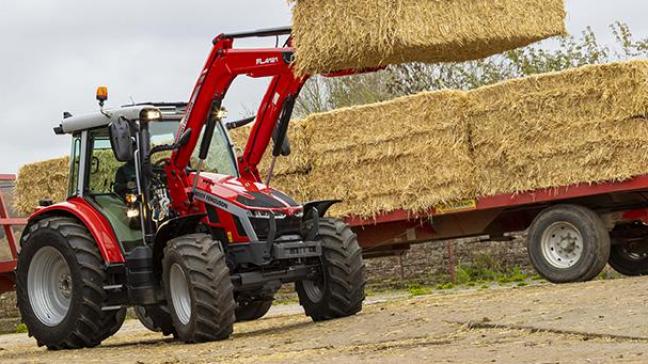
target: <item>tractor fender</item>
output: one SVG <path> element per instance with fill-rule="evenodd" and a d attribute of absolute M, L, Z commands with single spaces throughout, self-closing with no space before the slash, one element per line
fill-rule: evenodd
<path fill-rule="evenodd" d="M 179 236 L 188 234 L 195 233 L 199 224 L 206 214 L 193 214 L 170 219 L 161 224 L 157 231 L 154 244 L 153 251 L 154 268 L 156 272 L 161 272 L 161 262 L 165 245 L 170 240 Z"/>
<path fill-rule="evenodd" d="M 73 197 L 64 202 L 59 203 L 45 207 L 39 209 L 29 216 L 27 225 L 21 237 L 21 245 L 31 226 L 35 223 L 43 219 L 54 216 L 67 216 L 76 218 L 87 228 L 93 237 L 102 256 L 106 264 L 115 264 L 124 263 L 124 257 L 120 245 L 108 220 L 85 200 L 79 197 Z"/>
<path fill-rule="evenodd" d="M 335 204 L 343 201 L 341 200 L 319 200 L 315 201 L 306 202 L 303 206 L 303 215 L 306 220 L 309 215 L 311 209 L 316 208 L 318 213 L 319 217 L 324 217 L 329 208 Z"/>

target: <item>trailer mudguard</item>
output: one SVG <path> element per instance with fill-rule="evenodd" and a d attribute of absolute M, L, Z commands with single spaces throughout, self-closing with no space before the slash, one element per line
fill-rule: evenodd
<path fill-rule="evenodd" d="M 106 264 L 115 264 L 124 263 L 124 257 L 120 245 L 112 228 L 107 219 L 82 198 L 76 197 L 72 197 L 66 201 L 38 209 L 29 217 L 27 226 L 24 231 L 28 231 L 31 225 L 45 218 L 56 216 L 67 216 L 77 218 L 87 228 L 93 237 L 102 256 Z M 22 245 L 24 235 L 21 238 Z"/>

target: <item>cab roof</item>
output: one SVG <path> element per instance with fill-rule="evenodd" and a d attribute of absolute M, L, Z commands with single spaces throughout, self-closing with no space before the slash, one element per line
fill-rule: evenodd
<path fill-rule="evenodd" d="M 55 134 L 72 134 L 81 131 L 106 126 L 111 122 L 120 118 L 124 118 L 130 120 L 138 120 L 142 111 L 153 109 L 158 109 L 162 115 L 162 121 L 179 121 L 184 117 L 186 109 L 186 103 L 139 103 L 141 104 L 129 105 L 120 107 L 77 116 L 73 116 L 67 113 L 59 126 L 54 128 Z"/>

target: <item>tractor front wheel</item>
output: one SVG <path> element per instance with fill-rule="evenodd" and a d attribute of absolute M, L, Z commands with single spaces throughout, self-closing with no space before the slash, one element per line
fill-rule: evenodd
<path fill-rule="evenodd" d="M 358 243 L 356 234 L 344 222 L 329 218 L 320 218 L 318 237 L 322 245 L 321 273 L 317 278 L 296 282 L 296 290 L 298 294 L 300 303 L 304 309 L 307 316 L 311 317 L 314 321 L 320 321 L 349 316 L 360 312 L 365 297 L 364 288 L 366 282 L 364 265 L 361 248 Z"/>
<path fill-rule="evenodd" d="M 50 217 L 32 224 L 25 233 L 16 271 L 17 277 L 17 301 L 21 316 L 28 329 L 29 335 L 35 338 L 39 346 L 45 345 L 50 349 L 71 349 L 97 346 L 101 341 L 114 333 L 120 328 L 124 318 L 124 309 L 106 311 L 102 310 L 107 295 L 103 287 L 106 282 L 105 265 L 93 238 L 85 227 L 75 219 L 64 217 Z"/>
<path fill-rule="evenodd" d="M 177 336 L 181 340 L 187 342 L 202 342 L 226 339 L 232 334 L 235 317 L 235 302 L 229 269 L 226 264 L 224 252 L 220 242 L 212 240 L 210 236 L 205 234 L 192 234 L 183 236 L 170 240 L 164 249 L 163 266 L 163 283 L 169 309 Z"/>

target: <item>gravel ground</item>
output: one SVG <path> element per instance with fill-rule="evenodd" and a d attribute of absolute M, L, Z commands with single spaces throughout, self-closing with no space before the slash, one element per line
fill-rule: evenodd
<path fill-rule="evenodd" d="M 395 363 L 648 363 L 648 323 L 644 320 L 648 315 L 648 278 L 630 278 L 555 286 L 548 284 L 528 287 L 475 290 L 457 290 L 410 298 L 401 296 L 373 297 L 362 313 L 353 317 L 315 324 L 301 314 L 299 305 L 277 305 L 266 318 L 253 322 L 236 324 L 234 337 L 227 341 L 189 345 L 175 342 L 156 333 L 148 332 L 134 320 L 127 321 L 121 331 L 98 347 L 91 349 L 51 352 L 37 347 L 32 339 L 23 334 L 0 335 L 0 361 L 13 363 L 30 362 L 55 363 L 186 363 L 298 363 L 311 362 L 356 363 L 372 362 Z"/>

